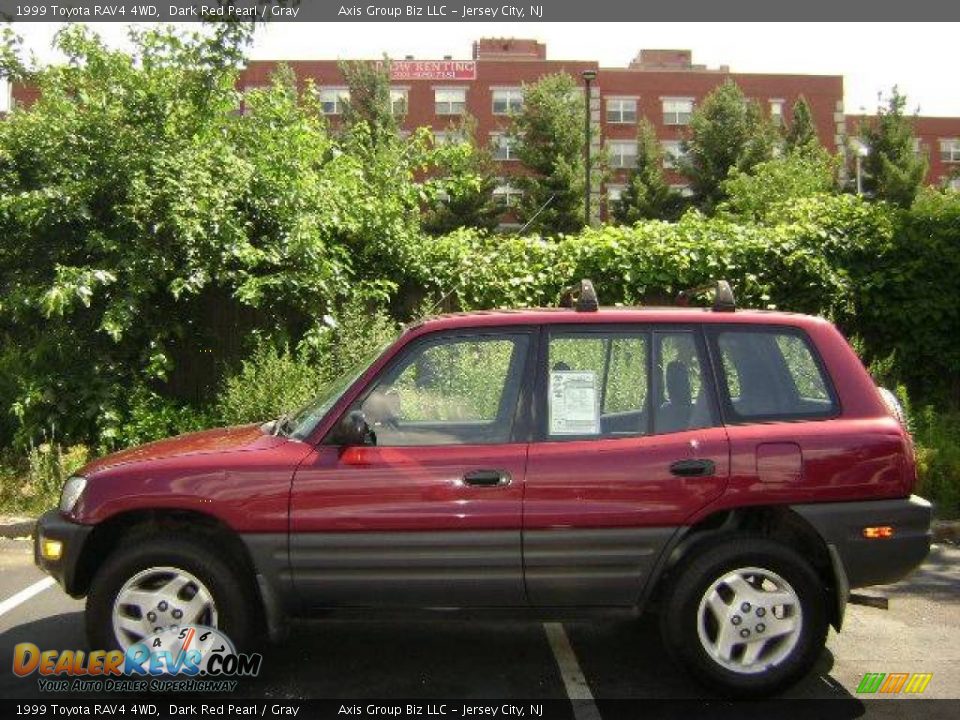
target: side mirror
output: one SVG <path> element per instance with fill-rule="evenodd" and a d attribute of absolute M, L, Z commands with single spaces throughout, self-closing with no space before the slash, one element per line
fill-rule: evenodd
<path fill-rule="evenodd" d="M 376 435 L 366 421 L 364 413 L 357 409 L 348 413 L 338 424 L 331 437 L 334 444 L 343 447 L 376 445 Z"/>

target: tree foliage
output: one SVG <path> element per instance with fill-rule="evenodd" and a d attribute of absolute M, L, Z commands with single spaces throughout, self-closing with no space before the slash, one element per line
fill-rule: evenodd
<path fill-rule="evenodd" d="M 864 192 L 877 199 L 883 199 L 901 207 L 909 207 L 919 191 L 927 172 L 928 164 L 926 156 L 917 152 L 912 118 L 905 114 L 907 98 L 895 86 L 886 102 L 879 105 L 875 116 L 861 121 L 860 138 L 868 151 L 862 162 Z"/>
<path fill-rule="evenodd" d="M 131 53 L 108 49 L 86 27 L 70 26 L 57 37 L 68 63 L 31 71 L 41 97 L 32 107 L 15 109 L 0 126 L 0 368 L 15 373 L 0 380 L 1 404 L 16 411 L 19 441 L 26 443 L 55 429 L 61 438 L 110 438 L 129 409 L 128 387 L 141 382 L 183 401 L 200 401 L 214 392 L 219 369 L 242 349 L 242 336 L 255 328 L 296 339 L 319 331 L 323 315 L 335 315 L 343 301 L 354 296 L 385 297 L 417 242 L 422 189 L 416 177 L 435 160 L 428 133 L 372 144 L 370 124 L 361 121 L 332 138 L 313 92 L 298 93 L 289 73 L 244 96 L 245 113 L 238 113 L 237 62 L 249 37 L 235 24 L 223 24 L 199 33 L 182 33 L 166 28 L 133 33 Z"/>
<path fill-rule="evenodd" d="M 678 162 L 681 173 L 688 178 L 697 201 L 705 209 L 713 209 L 724 197 L 722 184 L 731 170 L 750 171 L 754 166 L 771 158 L 776 137 L 776 130 L 769 120 L 764 117 L 758 104 L 746 98 L 738 85 L 728 80 L 711 92 L 694 112 L 689 126 L 689 136 L 684 142 L 684 155 Z"/>
<path fill-rule="evenodd" d="M 644 219 L 674 219 L 678 216 L 683 204 L 683 199 L 666 181 L 663 171 L 663 150 L 656 136 L 655 127 L 644 117 L 638 124 L 637 141 L 637 163 L 630 173 L 627 184 L 623 191 L 619 200 L 613 207 L 613 218 L 620 223 L 631 224 Z"/>
<path fill-rule="evenodd" d="M 820 144 L 810 107 L 805 98 L 801 95 L 793 105 L 791 121 L 784 134 L 784 148 L 787 153 L 794 152 L 810 153 L 814 154 L 822 148 Z"/>
<path fill-rule="evenodd" d="M 585 98 L 573 77 L 565 72 L 546 76 L 536 83 L 525 87 L 523 110 L 513 118 L 511 128 L 519 159 L 530 172 L 513 180 L 524 193 L 519 208 L 520 220 L 530 223 L 531 230 L 547 234 L 575 232 L 584 226 L 585 152 L 584 120 L 585 114 Z M 594 156 L 591 161 L 598 170 L 602 160 Z"/>

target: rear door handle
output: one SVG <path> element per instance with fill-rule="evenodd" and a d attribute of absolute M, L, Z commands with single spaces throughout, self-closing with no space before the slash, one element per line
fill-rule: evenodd
<path fill-rule="evenodd" d="M 477 470 L 466 473 L 463 478 L 465 483 L 472 486 L 491 487 L 510 485 L 511 477 L 508 472 L 501 470 Z"/>
<path fill-rule="evenodd" d="M 674 462 L 670 467 L 670 472 L 675 475 L 682 477 L 710 476 L 715 474 L 716 468 L 715 464 L 712 460 L 706 459 L 689 459 Z"/>

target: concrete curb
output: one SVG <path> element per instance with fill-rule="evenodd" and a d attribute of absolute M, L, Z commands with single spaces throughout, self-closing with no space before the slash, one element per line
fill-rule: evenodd
<path fill-rule="evenodd" d="M 27 517 L 5 517 L 0 519 L 0 538 L 19 538 L 32 536 L 36 519 Z M 960 543 L 960 520 L 945 521 L 941 520 L 934 520 L 932 526 L 934 542 L 947 542 L 956 544 Z"/>
<path fill-rule="evenodd" d="M 36 522 L 36 518 L 17 516 L 19 517 L 0 517 L 0 538 L 13 538 L 28 537 L 32 536 L 34 528 Z"/>

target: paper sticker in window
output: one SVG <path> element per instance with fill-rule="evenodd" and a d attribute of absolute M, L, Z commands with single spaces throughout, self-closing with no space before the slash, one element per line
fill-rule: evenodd
<path fill-rule="evenodd" d="M 550 372 L 550 435 L 598 435 L 600 431 L 599 420 L 599 409 L 596 372 L 590 371 L 577 371 L 555 370 Z"/>

